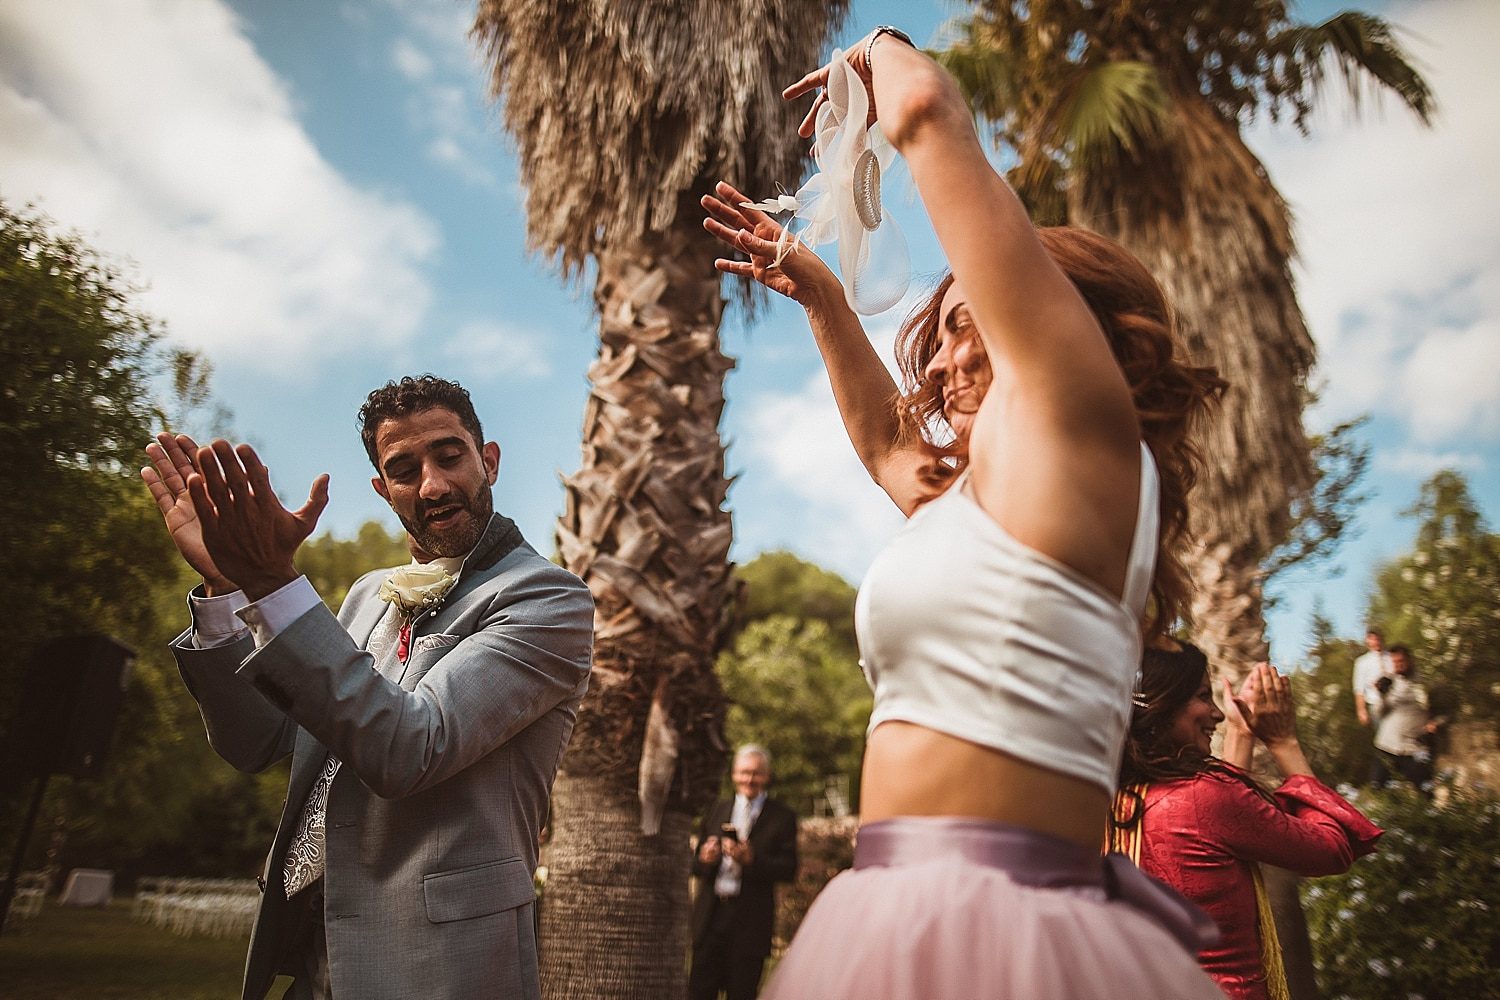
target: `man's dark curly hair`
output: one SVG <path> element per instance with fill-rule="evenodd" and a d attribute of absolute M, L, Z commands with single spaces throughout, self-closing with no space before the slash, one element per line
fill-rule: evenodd
<path fill-rule="evenodd" d="M 476 448 L 482 448 L 484 441 L 482 429 L 468 391 L 459 384 L 428 374 L 417 377 L 405 376 L 398 382 L 392 381 L 370 393 L 360 410 L 357 419 L 363 444 L 373 466 L 380 472 L 376 443 L 377 430 L 383 421 L 405 417 L 438 407 L 447 409 L 454 413 L 473 438 Z"/>

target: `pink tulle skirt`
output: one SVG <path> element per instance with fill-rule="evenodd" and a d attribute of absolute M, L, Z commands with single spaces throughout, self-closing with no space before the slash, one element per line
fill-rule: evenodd
<path fill-rule="evenodd" d="M 1223 996 L 1182 941 L 1149 911 L 1174 904 L 1158 900 L 1129 902 L 1106 890 L 1098 856 L 1077 858 L 1078 848 L 1031 832 L 975 820 L 909 817 L 865 825 L 861 830 L 854 869 L 836 876 L 817 898 L 761 997 L 771 1000 L 1219 1000 Z M 1082 880 L 1054 872 L 1086 867 L 1093 874 Z"/>

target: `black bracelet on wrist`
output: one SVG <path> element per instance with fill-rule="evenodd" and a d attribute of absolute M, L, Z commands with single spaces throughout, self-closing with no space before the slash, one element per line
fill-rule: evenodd
<path fill-rule="evenodd" d="M 881 35 L 889 35 L 902 41 L 911 47 L 916 48 L 915 44 L 909 35 L 897 27 L 890 25 L 878 25 L 873 31 L 867 44 L 865 52 L 866 69 L 873 74 L 873 65 L 871 59 L 874 44 Z"/>

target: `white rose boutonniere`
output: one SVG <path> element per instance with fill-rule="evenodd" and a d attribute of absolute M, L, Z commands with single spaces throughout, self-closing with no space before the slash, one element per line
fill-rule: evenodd
<path fill-rule="evenodd" d="M 399 612 L 408 618 L 438 606 L 457 581 L 457 577 L 435 564 L 415 564 L 396 569 L 380 586 L 378 597 L 385 602 L 395 605 Z"/>

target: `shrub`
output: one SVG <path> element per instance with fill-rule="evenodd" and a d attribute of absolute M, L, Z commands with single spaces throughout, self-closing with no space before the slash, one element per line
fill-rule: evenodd
<path fill-rule="evenodd" d="M 782 887 L 778 894 L 774 944 L 774 952 L 779 955 L 787 946 L 816 896 L 829 881 L 842 870 L 852 867 L 854 854 L 854 838 L 858 825 L 857 816 L 835 818 L 812 818 L 799 822 L 799 868 L 797 878 L 792 884 Z"/>
<path fill-rule="evenodd" d="M 1331 1000 L 1394 997 L 1422 1000 L 1456 997 L 1496 997 L 1500 966 L 1500 826 L 1500 802 L 1450 790 L 1445 806 L 1435 806 L 1409 791 L 1362 794 L 1357 803 L 1386 832 L 1376 853 L 1356 863 L 1348 874 L 1304 883 L 1303 899 L 1317 963 L 1320 990 Z"/>

